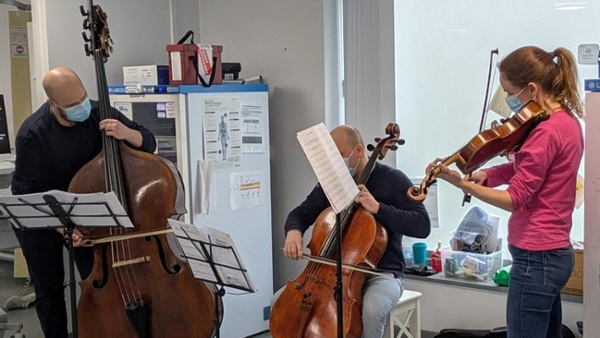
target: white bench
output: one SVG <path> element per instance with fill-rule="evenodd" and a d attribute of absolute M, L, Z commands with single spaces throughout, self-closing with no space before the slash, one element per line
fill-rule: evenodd
<path fill-rule="evenodd" d="M 388 338 L 402 338 L 404 333 L 408 338 L 421 338 L 420 307 L 420 302 L 421 292 L 405 290 L 395 307 L 391 310 L 385 330 L 384 337 Z M 398 327 L 399 331 L 396 336 L 394 334 L 394 327 Z"/>

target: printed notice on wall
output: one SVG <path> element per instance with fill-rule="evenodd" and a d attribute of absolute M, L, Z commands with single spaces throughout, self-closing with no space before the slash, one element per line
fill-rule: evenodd
<path fill-rule="evenodd" d="M 204 151 L 205 161 L 209 161 L 213 163 L 213 169 L 217 170 L 221 169 L 239 167 L 241 164 L 241 150 L 242 140 L 241 133 L 240 102 L 239 97 L 223 96 L 216 97 L 203 98 L 204 123 Z"/>
<path fill-rule="evenodd" d="M 29 53 L 28 54 L 28 49 L 27 30 L 25 26 L 15 26 L 11 28 L 11 37 L 10 35 L 12 57 L 19 58 L 27 58 Z"/>
<path fill-rule="evenodd" d="M 264 171 L 249 171 L 247 172 L 234 173 L 230 174 L 230 197 L 231 209 L 236 210 L 242 208 L 251 208 L 265 204 L 265 182 Z"/>
<path fill-rule="evenodd" d="M 242 135 L 243 153 L 264 153 L 264 137 L 263 130 L 265 130 L 263 115 L 264 106 L 260 103 L 254 102 L 244 102 L 241 106 L 242 128 Z"/>

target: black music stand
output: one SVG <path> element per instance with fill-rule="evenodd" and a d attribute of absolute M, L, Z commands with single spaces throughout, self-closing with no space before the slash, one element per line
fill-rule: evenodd
<path fill-rule="evenodd" d="M 225 296 L 224 286 L 252 293 L 257 291 L 242 261 L 234 243 L 228 234 L 206 226 L 197 226 L 174 220 L 168 219 L 169 224 L 173 229 L 178 242 L 183 252 L 183 257 L 187 260 L 195 278 L 221 286 L 215 293 L 215 311 L 216 337 L 220 338 L 219 303 L 218 296 Z"/>
<path fill-rule="evenodd" d="M 68 284 L 70 293 L 71 322 L 73 338 L 78 338 L 78 333 L 74 258 L 73 233 L 76 227 L 99 227 L 103 226 L 112 227 L 120 226 L 134 227 L 114 193 L 76 194 L 55 190 L 44 193 L 14 196 L 0 196 L 0 218 L 7 218 L 15 227 L 25 230 L 45 229 L 52 228 L 56 229 L 63 228 L 68 251 L 69 271 L 69 280 Z"/>

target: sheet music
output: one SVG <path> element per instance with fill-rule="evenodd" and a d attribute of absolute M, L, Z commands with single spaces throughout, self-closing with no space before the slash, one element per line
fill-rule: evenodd
<path fill-rule="evenodd" d="M 35 228 L 46 227 L 62 227 L 63 225 L 60 220 L 50 209 L 43 197 L 45 195 L 53 195 L 68 213 L 71 209 L 69 217 L 77 226 L 122 226 L 128 228 L 133 228 L 133 224 L 127 215 L 123 207 L 113 192 L 105 193 L 77 194 L 56 190 L 52 190 L 47 192 L 12 196 L 0 196 L 0 218 L 8 219 L 17 227 Z"/>
<path fill-rule="evenodd" d="M 257 289 L 252 281 L 233 241 L 229 235 L 216 229 L 206 226 L 191 225 L 180 221 L 169 219 L 168 222 L 174 232 L 188 262 L 195 278 L 215 283 L 219 283 L 219 276 L 223 285 L 240 289 L 255 293 Z M 216 276 L 209 262 L 214 262 L 215 269 L 218 275 Z M 209 257 L 206 254 L 205 249 L 208 253 Z"/>
<path fill-rule="evenodd" d="M 335 213 L 339 213 L 352 203 L 359 192 L 358 188 L 347 168 L 334 142 L 324 124 L 321 123 L 297 133 L 297 138 L 323 189 Z"/>

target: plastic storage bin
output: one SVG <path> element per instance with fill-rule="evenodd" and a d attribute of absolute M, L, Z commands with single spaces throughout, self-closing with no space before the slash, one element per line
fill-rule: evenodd
<path fill-rule="evenodd" d="M 502 268 L 502 251 L 495 252 L 487 255 L 468 252 L 459 251 L 441 250 L 441 256 L 443 272 L 445 276 L 478 281 L 488 281 L 493 279 L 495 272 Z"/>

